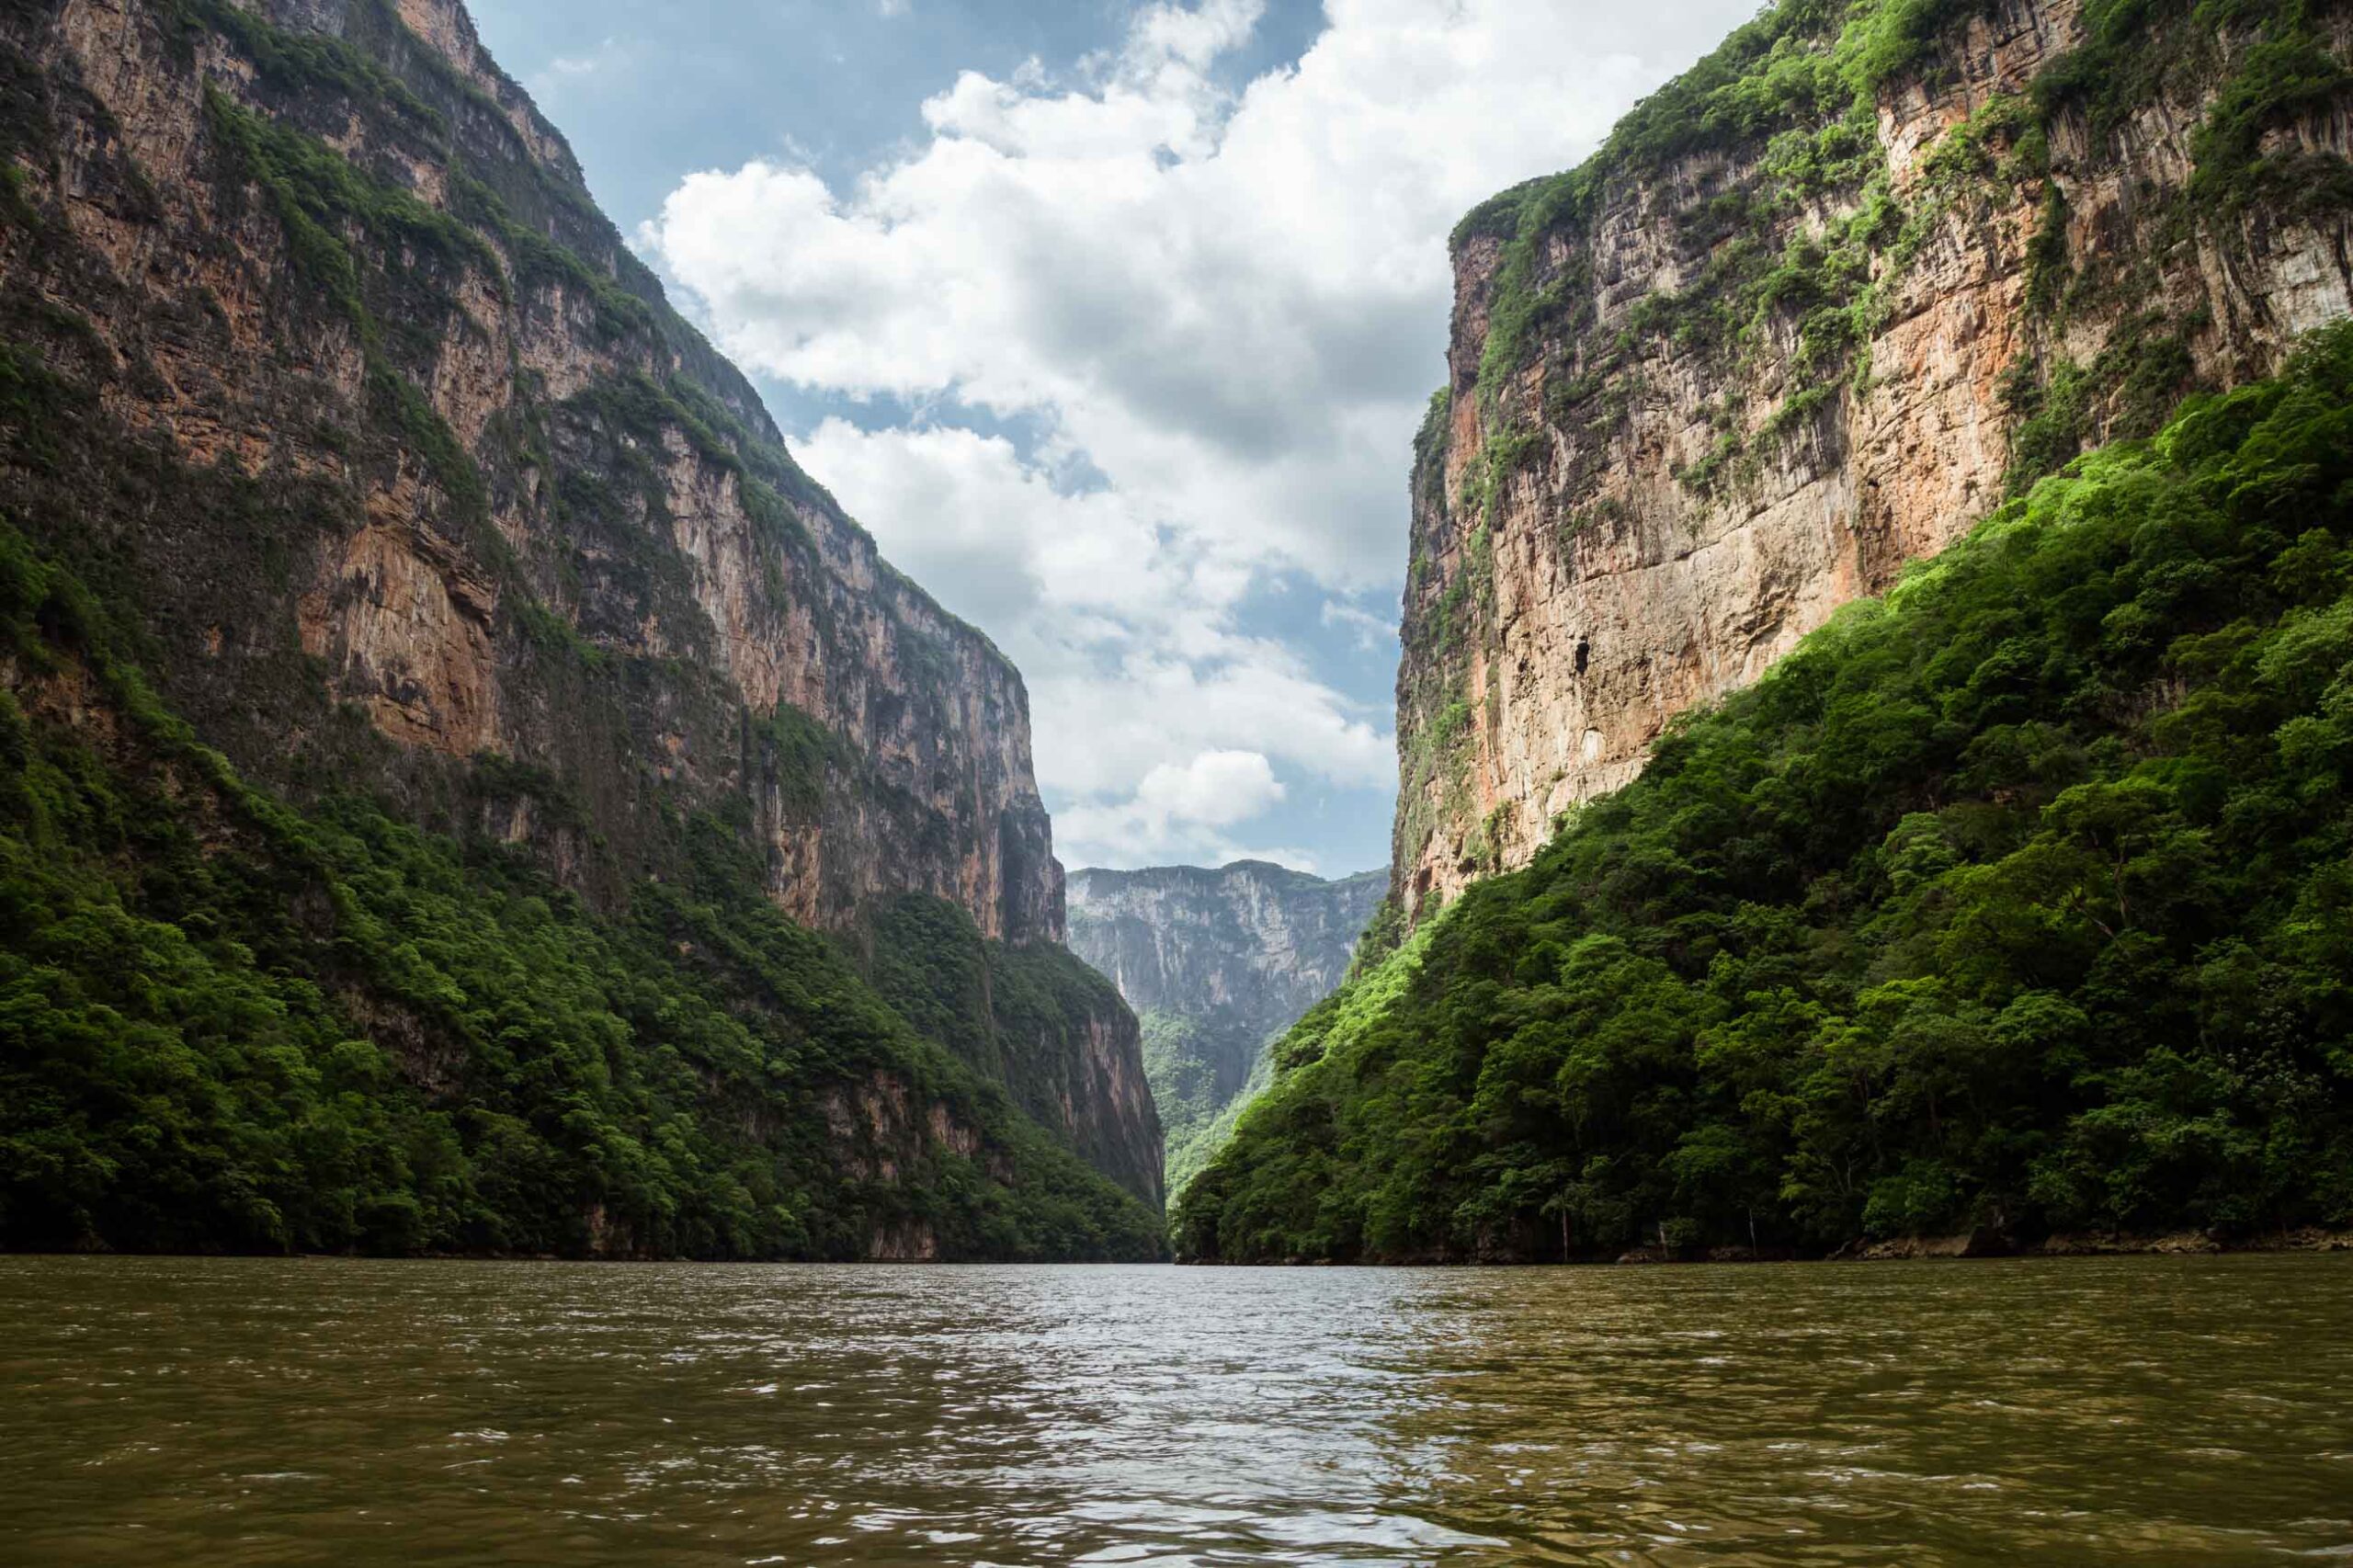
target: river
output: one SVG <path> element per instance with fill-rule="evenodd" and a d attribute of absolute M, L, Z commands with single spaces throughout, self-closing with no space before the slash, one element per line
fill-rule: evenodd
<path fill-rule="evenodd" d="M 2353 1256 L 2265 1256 L 1488 1271 L 652 1266 L 334 1260 L 0 1258 L 0 1561 L 30 1563 L 1680 1563 L 2251 1562 L 2298 1555 L 2353 1560 Z"/>

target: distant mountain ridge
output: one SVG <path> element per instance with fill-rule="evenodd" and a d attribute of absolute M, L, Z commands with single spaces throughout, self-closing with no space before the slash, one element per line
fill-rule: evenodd
<path fill-rule="evenodd" d="M 1142 1022 L 1145 1069 L 1165 1132 L 1167 1187 L 1172 1196 L 1208 1153 L 1238 1108 L 1263 1081 L 1266 1047 L 1345 978 L 1358 937 L 1389 890 L 1386 869 L 1329 881 L 1265 861 L 1240 860 L 1221 868 L 1169 867 L 1132 870 L 1078 869 L 1067 879 L 1071 950 L 1111 980 Z"/>

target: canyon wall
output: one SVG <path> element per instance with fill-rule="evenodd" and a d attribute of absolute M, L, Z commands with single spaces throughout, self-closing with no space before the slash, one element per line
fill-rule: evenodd
<path fill-rule="evenodd" d="M 1166 1132 L 1168 1187 L 1172 1194 L 1207 1157 L 1238 1107 L 1264 1079 L 1267 1047 L 1343 980 L 1358 937 L 1388 891 L 1387 874 L 1377 871 L 1328 881 L 1265 862 L 1240 861 L 1217 869 L 1180 867 L 1132 870 L 1079 869 L 1069 880 L 1071 949 L 1111 981 L 1142 1021 L 1144 1067 Z"/>
<path fill-rule="evenodd" d="M 137 655 L 165 705 L 247 778 L 301 806 L 361 793 L 416 825 L 544 870 L 601 918 L 624 919 L 643 891 L 742 874 L 777 909 L 866 962 L 875 912 L 905 896 L 936 899 L 967 917 L 979 939 L 1079 977 L 1064 949 L 1062 874 L 1032 772 L 1027 690 L 1007 659 L 881 558 L 871 538 L 794 463 L 750 384 L 685 322 L 593 202 L 564 140 L 486 54 L 458 0 L 37 0 L 0 11 L 0 383 L 10 396 L 0 514 L 137 628 Z M 1048 1125 L 1156 1206 L 1160 1153 L 1130 1016 L 1112 994 L 1072 983 L 1054 994 L 1075 1009 L 1034 1043 L 1067 1089 Z M 905 1166 L 949 1123 L 885 1074 L 838 1089 L 844 1126 L 890 1127 Z M 35 431 L 26 388 L 74 412 Z M 875 1247 L 909 1251 L 912 1221 Z"/>
<path fill-rule="evenodd" d="M 267 540 L 230 536 L 200 517 L 97 517 L 150 606 L 167 687 L 242 765 L 286 778 L 309 760 L 340 765 L 326 714 L 365 716 L 423 797 L 442 759 L 504 758 L 494 825 L 574 859 L 592 835 L 621 846 L 609 869 L 661 859 L 665 816 L 724 802 L 762 844 L 776 902 L 804 924 L 845 926 L 877 895 L 920 890 L 961 903 L 993 938 L 1060 939 L 1060 876 L 1030 767 L 1027 692 L 1007 660 L 881 560 L 871 540 L 794 465 L 749 384 L 683 323 L 591 200 L 564 141 L 486 56 L 456 0 L 66 1 L 16 23 L 12 46 L 55 87 L 40 129 L 56 156 L 18 161 L 24 199 L 56 221 L 0 252 L 0 283 L 80 318 L 49 358 L 102 378 L 106 409 L 132 437 L 280 485 L 295 516 Z M 283 711 L 281 687 L 316 684 L 319 713 Z"/>
<path fill-rule="evenodd" d="M 1631 778 L 1677 714 L 1748 682 L 1847 601 L 1882 591 L 2003 500 L 2095 442 L 2149 435 L 2183 395 L 2268 373 L 2301 333 L 2353 309 L 2346 58 L 2353 24 L 2341 8 L 2006 0 L 1847 7 L 1788 0 L 1634 111 L 1586 166 L 1507 191 L 1468 216 L 1451 243 L 1457 283 L 1448 376 L 1417 443 L 1399 699 L 1401 788 L 1392 866 L 1409 917 L 1483 876 L 1525 864 L 1573 808 Z"/>

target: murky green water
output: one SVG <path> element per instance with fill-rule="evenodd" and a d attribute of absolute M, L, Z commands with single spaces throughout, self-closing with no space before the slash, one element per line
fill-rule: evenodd
<path fill-rule="evenodd" d="M 1590 1562 L 2257 1562 L 2296 1555 L 2353 1559 L 2353 1256 L 1477 1272 L 840 1268 L 0 1258 L 0 1561 L 17 1562 L 1014 1563 Z"/>

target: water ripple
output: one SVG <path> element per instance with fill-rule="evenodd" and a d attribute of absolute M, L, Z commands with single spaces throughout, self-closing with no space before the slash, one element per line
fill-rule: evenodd
<path fill-rule="evenodd" d="M 2235 1562 L 2289 1557 L 2353 1560 L 2353 1259 L 2279 1256 L 1486 1273 L 659 1267 L 226 1260 L 0 1259 L 0 1557 L 28 1562 L 631 1563 L 1369 1564 L 1639 1563 Z"/>

